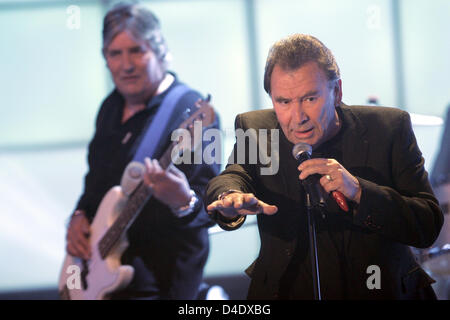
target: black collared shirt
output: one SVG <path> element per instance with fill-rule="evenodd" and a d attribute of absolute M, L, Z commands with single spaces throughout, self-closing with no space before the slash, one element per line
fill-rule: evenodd
<path fill-rule="evenodd" d="M 351 235 L 350 222 L 343 216 L 347 214 L 339 209 L 330 195 L 327 201 L 327 207 L 323 215 L 315 213 L 318 256 L 321 280 L 322 296 L 328 299 L 333 298 L 342 299 L 347 297 L 348 280 L 346 276 L 350 268 L 346 251 L 346 245 Z M 312 274 L 312 267 L 309 252 L 309 245 L 306 215 L 306 208 L 303 204 L 302 211 L 303 221 L 297 242 L 297 246 L 290 263 L 281 281 L 280 294 L 283 299 L 313 299 Z M 342 164 L 343 137 L 347 128 L 341 110 L 337 107 L 337 111 L 342 122 L 342 126 L 336 135 L 313 150 L 312 158 L 334 159 Z"/>

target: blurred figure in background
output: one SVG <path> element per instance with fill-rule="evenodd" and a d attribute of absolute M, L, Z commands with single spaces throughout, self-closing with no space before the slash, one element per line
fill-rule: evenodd
<path fill-rule="evenodd" d="M 102 104 L 97 117 L 95 134 L 89 145 L 89 170 L 85 178 L 84 191 L 71 218 L 67 233 L 67 252 L 71 255 L 89 261 L 92 252 L 89 239 L 90 227 L 102 198 L 111 187 L 119 185 L 126 166 L 132 159 L 139 143 L 167 95 L 181 84 L 174 73 L 167 70 L 168 47 L 160 29 L 159 21 L 153 13 L 141 5 L 120 3 L 113 8 L 105 15 L 103 27 L 103 55 L 116 87 Z M 195 299 L 202 279 L 203 270 L 209 253 L 208 227 L 213 224 L 204 210 L 202 196 L 208 180 L 218 173 L 219 164 L 182 164 L 170 170 L 163 170 L 157 160 L 171 143 L 170 136 L 182 121 L 186 109 L 193 108 L 202 95 L 189 88 L 178 100 L 160 141 L 153 141 L 157 145 L 152 159 L 146 159 L 145 181 L 153 190 L 153 196 L 128 231 L 129 246 L 122 256 L 122 264 L 132 265 L 135 270 L 133 279 L 127 288 L 112 295 L 112 299 Z M 213 126 L 218 128 L 217 121 Z"/>

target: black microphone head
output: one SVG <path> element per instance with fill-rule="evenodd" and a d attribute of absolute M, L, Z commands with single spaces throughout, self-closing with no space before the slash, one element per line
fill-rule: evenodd
<path fill-rule="evenodd" d="M 310 157 L 312 153 L 312 146 L 306 143 L 301 142 L 296 144 L 295 144 L 292 150 L 292 154 L 294 157 L 294 158 L 298 160 L 303 153 L 305 153 L 307 154 L 307 158 L 311 158 Z"/>

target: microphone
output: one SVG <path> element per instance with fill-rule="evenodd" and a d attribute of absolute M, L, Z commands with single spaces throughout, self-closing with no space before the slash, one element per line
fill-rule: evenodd
<path fill-rule="evenodd" d="M 317 174 L 312 174 L 314 175 L 310 175 L 305 179 L 301 181 L 301 182 L 305 190 L 309 195 L 312 206 L 318 206 L 325 207 L 325 191 L 320 184 L 321 175 Z M 298 165 L 307 160 L 311 159 L 312 150 L 312 146 L 306 143 L 301 142 L 294 145 L 292 150 L 292 154 L 297 161 Z M 348 212 L 348 206 L 344 195 L 339 191 L 331 191 L 331 193 L 336 202 L 343 211 Z"/>
<path fill-rule="evenodd" d="M 326 195 L 319 181 L 321 177 L 319 174 L 314 174 L 309 176 L 305 179 L 301 181 L 304 188 L 310 198 L 311 205 L 314 207 L 325 207 L 325 197 Z M 292 148 L 292 153 L 297 162 L 298 165 L 307 160 L 311 158 L 312 149 L 311 145 L 304 143 L 298 143 Z"/>

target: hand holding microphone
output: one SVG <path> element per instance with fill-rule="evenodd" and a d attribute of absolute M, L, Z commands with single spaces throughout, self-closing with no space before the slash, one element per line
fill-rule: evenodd
<path fill-rule="evenodd" d="M 341 209 L 348 212 L 348 207 L 346 199 L 359 203 L 361 194 L 361 188 L 357 179 L 346 170 L 340 163 L 333 159 L 325 159 L 319 158 L 315 159 L 311 159 L 312 147 L 305 143 L 297 143 L 293 149 L 293 155 L 297 160 L 299 165 L 297 169 L 301 171 L 299 177 L 305 187 L 305 181 L 315 180 L 315 183 L 319 184 L 327 193 L 331 193 L 333 197 Z"/>

